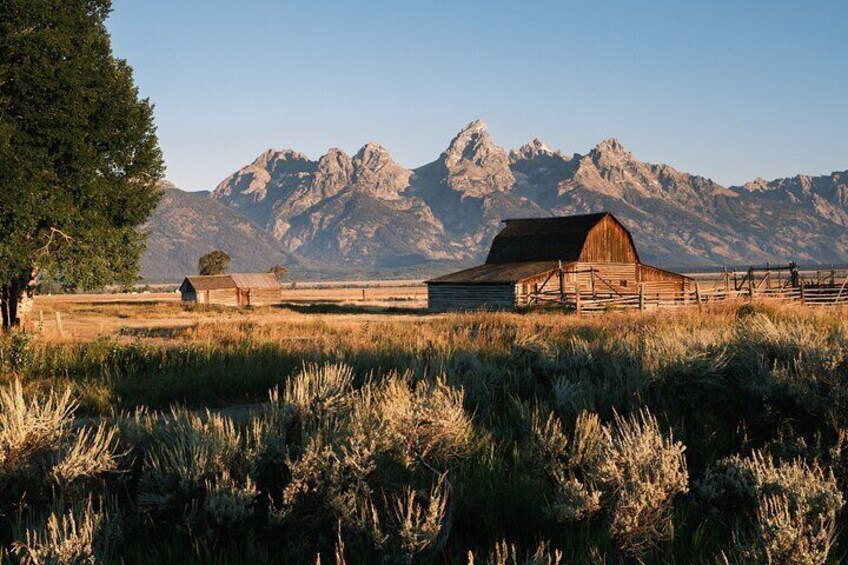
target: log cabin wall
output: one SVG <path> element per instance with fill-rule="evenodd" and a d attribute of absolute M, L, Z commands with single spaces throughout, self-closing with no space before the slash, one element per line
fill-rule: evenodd
<path fill-rule="evenodd" d="M 438 312 L 450 312 L 476 310 L 512 310 L 516 307 L 518 286 L 514 284 L 429 284 L 428 289 L 428 305 L 430 310 Z"/>

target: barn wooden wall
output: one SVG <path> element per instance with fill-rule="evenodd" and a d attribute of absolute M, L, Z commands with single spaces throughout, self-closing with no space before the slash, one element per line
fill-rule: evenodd
<path fill-rule="evenodd" d="M 207 291 L 209 299 L 208 302 L 210 304 L 230 306 L 239 306 L 238 294 L 236 288 L 230 288 L 226 289 L 216 289 Z"/>
<path fill-rule="evenodd" d="M 249 298 L 249 304 L 252 306 L 256 306 L 276 304 L 281 303 L 281 290 L 273 288 L 256 288 L 250 289 Z"/>
<path fill-rule="evenodd" d="M 441 312 L 471 310 L 510 310 L 515 308 L 517 287 L 515 284 L 428 284 L 428 306 L 431 311 Z"/>
<path fill-rule="evenodd" d="M 678 292 L 692 289 L 692 281 L 684 276 L 646 265 L 640 265 L 641 277 L 645 287 L 645 292 L 661 294 Z"/>
<path fill-rule="evenodd" d="M 627 230 L 613 218 L 607 216 L 590 230 L 580 256 L 580 262 L 623 263 L 638 263 L 638 256 Z"/>

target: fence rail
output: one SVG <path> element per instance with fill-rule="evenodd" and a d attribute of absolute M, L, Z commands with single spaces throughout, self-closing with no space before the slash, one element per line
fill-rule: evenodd
<path fill-rule="evenodd" d="M 666 309 L 695 307 L 722 302 L 759 300 L 798 303 L 813 307 L 848 305 L 848 274 L 844 280 L 830 280 L 820 286 L 801 283 L 797 286 L 782 285 L 774 286 L 749 284 L 743 288 L 736 288 L 732 285 L 702 291 L 696 282 L 694 288 L 676 291 L 666 290 L 655 292 L 640 284 L 637 292 L 627 294 L 590 292 L 573 286 L 559 290 L 539 289 L 528 297 L 528 305 L 558 305 L 574 309 L 580 314 L 590 315 L 613 311 Z"/>

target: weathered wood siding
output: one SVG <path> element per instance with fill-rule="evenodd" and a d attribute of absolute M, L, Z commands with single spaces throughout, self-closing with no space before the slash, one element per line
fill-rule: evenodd
<path fill-rule="evenodd" d="M 237 289 L 231 288 L 226 289 L 215 289 L 206 291 L 208 298 L 208 304 L 231 306 L 239 306 L 239 298 Z"/>
<path fill-rule="evenodd" d="M 442 312 L 447 312 L 481 310 L 513 310 L 516 306 L 516 298 L 517 286 L 512 284 L 428 284 L 428 306 L 431 311 Z"/>
<path fill-rule="evenodd" d="M 638 263 L 638 255 L 632 240 L 627 230 L 611 216 L 607 216 L 589 231 L 579 258 L 580 262 L 587 263 Z"/>
<path fill-rule="evenodd" d="M 692 282 L 688 277 L 646 265 L 640 265 L 640 278 L 644 285 L 646 293 L 661 294 L 692 290 Z"/>
<path fill-rule="evenodd" d="M 626 294 L 639 292 L 638 287 L 639 280 L 638 275 L 638 265 L 634 263 L 615 263 L 581 262 L 568 267 L 566 271 L 566 283 L 577 284 L 581 292 L 594 292 L 603 294 L 614 293 Z M 592 281 L 593 277 L 590 270 L 594 270 L 594 288 Z"/>
<path fill-rule="evenodd" d="M 277 304 L 281 302 L 281 289 L 263 288 L 254 288 L 249 290 L 248 305 L 255 306 Z"/>

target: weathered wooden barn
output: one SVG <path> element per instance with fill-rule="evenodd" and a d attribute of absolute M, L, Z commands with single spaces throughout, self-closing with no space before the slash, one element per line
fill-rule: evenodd
<path fill-rule="evenodd" d="M 673 294 L 688 290 L 693 282 L 689 277 L 647 265 L 641 262 L 632 237 L 628 230 L 610 213 L 596 213 L 577 216 L 504 220 L 505 227 L 494 239 L 485 264 L 427 281 L 429 308 L 434 311 L 455 311 L 485 309 L 509 310 L 521 305 L 534 304 L 579 302 L 581 297 L 626 296 L 648 293 L 652 295 Z"/>
<path fill-rule="evenodd" d="M 212 304 L 232 306 L 256 306 L 280 303 L 281 299 L 281 286 L 276 277 L 270 273 L 243 273 L 239 274 L 206 275 L 190 276 L 185 279 L 180 287 L 182 302 L 193 302 L 201 304 Z"/>

